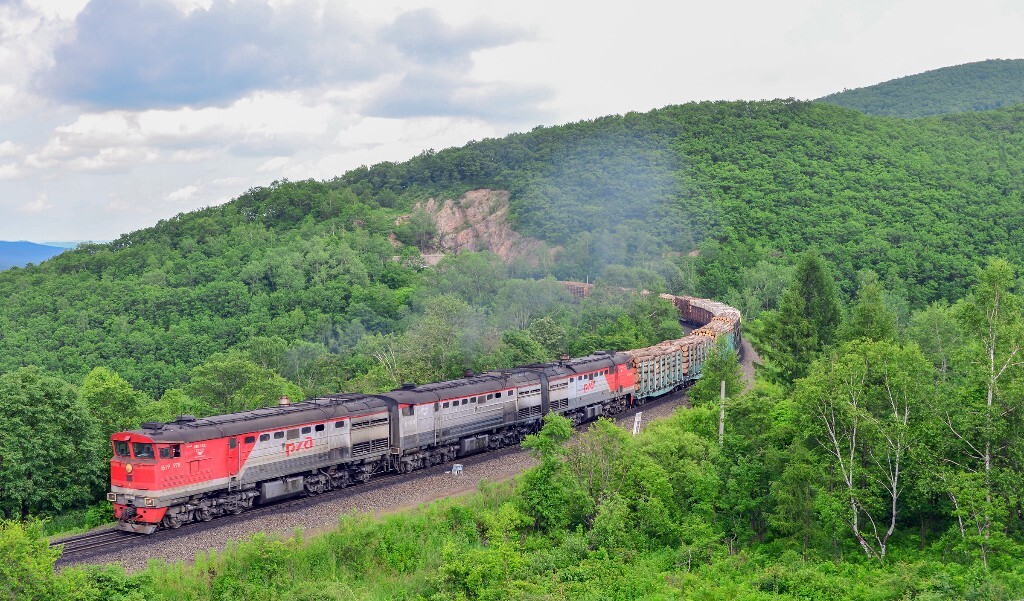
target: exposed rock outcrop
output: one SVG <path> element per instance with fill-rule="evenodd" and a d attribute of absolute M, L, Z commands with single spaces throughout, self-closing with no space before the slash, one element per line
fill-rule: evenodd
<path fill-rule="evenodd" d="M 439 202 L 432 198 L 416 205 L 415 209 L 424 210 L 433 216 L 438 232 L 438 245 L 441 251 L 456 253 L 466 250 L 473 251 L 489 250 L 501 256 L 503 260 L 524 259 L 531 261 L 550 259 L 553 251 L 540 241 L 520 235 L 510 228 L 508 219 L 510 192 L 500 190 L 480 189 L 468 192 L 458 199 Z"/>

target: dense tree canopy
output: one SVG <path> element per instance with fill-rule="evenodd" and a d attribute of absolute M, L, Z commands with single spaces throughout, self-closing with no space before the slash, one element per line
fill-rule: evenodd
<path fill-rule="evenodd" d="M 909 118 L 972 111 L 984 111 L 1024 103 L 1024 89 L 1020 84 L 1024 76 L 1024 59 L 1002 60 L 996 59 L 942 68 L 862 88 L 847 90 L 823 97 L 819 101 L 859 110 L 868 114 Z"/>

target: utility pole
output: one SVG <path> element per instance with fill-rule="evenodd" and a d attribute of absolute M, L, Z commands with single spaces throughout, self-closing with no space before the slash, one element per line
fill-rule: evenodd
<path fill-rule="evenodd" d="M 720 416 L 719 423 L 718 440 L 720 447 L 724 445 L 725 408 L 726 390 L 726 381 L 722 379 L 721 383 L 720 406 Z"/>

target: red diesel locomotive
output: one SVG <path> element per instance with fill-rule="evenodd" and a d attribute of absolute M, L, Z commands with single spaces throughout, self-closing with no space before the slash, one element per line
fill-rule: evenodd
<path fill-rule="evenodd" d="M 741 318 L 737 309 L 710 300 L 662 294 L 676 306 L 682 319 L 702 326 L 685 337 L 626 352 L 598 352 L 586 357 L 491 372 L 461 379 L 418 386 L 410 384 L 381 395 L 343 394 L 203 419 L 183 415 L 171 423 L 144 423 L 141 429 L 114 434 L 110 499 L 121 530 L 149 533 L 244 510 L 260 503 L 306 494 L 314 494 L 368 480 L 373 474 L 388 471 L 407 472 L 481 451 L 515 444 L 539 429 L 544 415 L 554 410 L 578 424 L 601 415 L 614 415 L 629 406 L 686 386 L 700 377 L 703 361 L 720 338 L 733 348 L 740 346 Z M 571 293 L 587 296 L 592 285 L 568 282 Z"/>
<path fill-rule="evenodd" d="M 544 415 L 555 410 L 577 423 L 622 411 L 634 400 L 635 378 L 629 354 L 599 351 L 591 356 L 480 374 L 456 380 L 416 386 L 411 384 L 381 395 L 339 394 L 293 404 L 283 399 L 279 406 L 199 419 L 185 415 L 170 423 L 144 423 L 140 429 L 112 435 L 111 488 L 107 499 L 114 503 L 118 529 L 149 534 L 160 528 L 176 528 L 187 523 L 240 512 L 257 504 L 304 494 L 315 494 L 368 480 L 372 474 L 388 471 L 407 472 L 478 452 L 519 443 L 528 434 L 538 430 Z"/>

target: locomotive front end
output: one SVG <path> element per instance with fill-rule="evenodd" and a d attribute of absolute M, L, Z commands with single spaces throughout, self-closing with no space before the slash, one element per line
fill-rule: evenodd
<path fill-rule="evenodd" d="M 112 435 L 113 457 L 111 461 L 111 491 L 107 493 L 107 500 L 113 503 L 118 529 L 131 532 L 150 534 L 157 529 L 167 510 L 158 497 L 158 480 L 161 470 L 166 470 L 165 461 L 159 458 L 157 446 L 151 438 L 134 432 L 122 432 Z"/>

